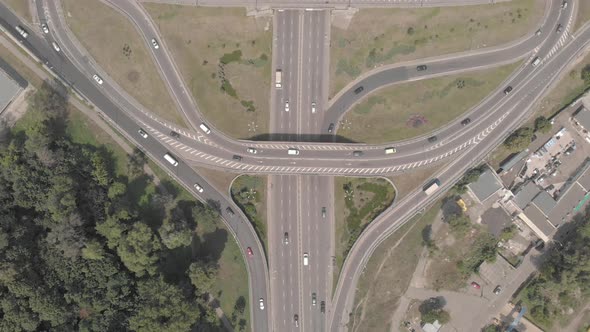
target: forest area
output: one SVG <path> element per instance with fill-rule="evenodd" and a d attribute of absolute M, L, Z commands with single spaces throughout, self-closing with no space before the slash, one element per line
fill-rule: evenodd
<path fill-rule="evenodd" d="M 148 159 L 138 150 L 129 157 L 126 176 L 115 174 L 112 155 L 104 148 L 73 142 L 66 132 L 67 120 L 67 100 L 49 83 L 45 83 L 29 100 L 26 123 L 20 131 L 13 130 L 0 144 L 0 331 L 222 331 L 219 319 L 207 302 L 217 275 L 219 254 L 206 250 L 204 240 L 195 235 L 200 225 L 219 223 L 219 217 L 213 209 L 194 200 L 177 200 L 178 193 L 162 190 L 138 197 L 138 183 L 150 181 L 142 170 Z M 242 296 L 235 306 L 243 315 L 247 302 Z M 246 319 L 235 321 L 236 330 L 246 330 Z M 181 253 L 187 253 L 187 257 L 177 258 Z M 216 245 L 223 246 L 225 242 L 220 240 Z"/>

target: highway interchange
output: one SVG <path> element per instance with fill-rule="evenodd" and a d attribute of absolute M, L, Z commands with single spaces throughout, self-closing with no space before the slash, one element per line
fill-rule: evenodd
<path fill-rule="evenodd" d="M 333 181 L 331 177 L 303 176 L 294 174 L 351 175 L 375 175 L 390 174 L 452 160 L 437 176 L 445 189 L 453 184 L 468 167 L 480 160 L 526 118 L 531 106 L 554 82 L 567 65 L 585 49 L 590 38 L 590 29 L 586 26 L 573 37 L 568 35 L 577 2 L 572 2 L 566 10 L 560 10 L 561 1 L 550 1 L 538 36 L 533 31 L 523 39 L 502 47 L 390 66 L 354 82 L 328 104 L 326 95 L 327 59 L 329 36 L 329 11 L 277 10 L 274 17 L 273 68 L 283 67 L 283 89 L 273 89 L 271 128 L 274 142 L 250 142 L 234 140 L 213 129 L 209 135 L 197 130 L 178 130 L 183 136 L 179 143 L 167 135 L 173 126 L 157 118 L 127 94 L 97 66 L 68 30 L 60 11 L 59 1 L 37 1 L 40 20 L 49 24 L 52 33 L 44 39 L 36 33 L 31 33 L 22 45 L 49 65 L 55 73 L 103 112 L 116 127 L 144 150 L 190 191 L 197 195 L 192 185 L 197 182 L 205 188 L 202 199 L 220 202 L 222 216 L 242 248 L 251 247 L 255 257 L 246 257 L 250 284 L 252 324 L 254 331 L 274 331 L 295 330 L 294 315 L 298 314 L 301 331 L 341 331 L 348 318 L 357 279 L 371 253 L 382 240 L 437 197 L 424 195 L 419 188 L 376 219 L 358 240 L 348 256 L 339 279 L 334 298 L 330 299 L 333 244 Z M 425 137 L 382 145 L 317 143 L 312 141 L 325 138 L 328 123 L 337 123 L 341 115 L 368 93 L 386 85 L 512 62 L 524 58 L 524 63 L 505 83 L 467 114 L 473 122 L 464 129 L 460 124 L 461 118 L 437 130 L 438 143 L 429 145 Z M 269 268 L 263 250 L 252 227 L 227 195 L 214 189 L 189 166 L 198 164 L 239 173 L 273 174 L 269 179 Z M 159 37 L 162 52 L 152 51 L 155 63 L 182 113 L 193 128 L 205 122 L 165 46 L 165 40 Z M 151 38 L 159 35 L 155 26 L 136 1 L 108 1 L 133 22 L 148 46 Z M 24 24 L 1 4 L 2 25 L 17 38 L 21 37 L 10 27 Z M 162 157 L 168 150 L 181 159 L 177 168 L 163 163 Z M 399 153 L 385 157 L 383 148 L 394 145 Z M 136 133 L 139 127 L 147 129 L 151 135 L 145 140 Z M 106 81 L 100 87 L 91 80 L 95 72 Z M 310 266 L 302 266 L 302 252 L 310 253 Z M 320 315 L 318 307 L 321 300 L 327 301 L 326 315 Z M 300 149 L 300 156 L 288 156 L 286 150 L 290 147 Z M 257 305 L 259 297 L 266 300 L 266 311 L 259 311 Z M 64 50 L 58 54 L 50 47 L 54 39 Z M 245 155 L 246 147 L 254 147 L 260 152 L 255 155 Z M 352 1 L 354 5 L 375 5 L 377 1 Z M 428 64 L 427 72 L 416 72 L 416 64 Z M 317 292 L 318 302 L 315 308 L 311 303 L 311 292 Z M 534 68 L 530 63 L 537 55 L 543 60 Z M 513 91 L 507 96 L 502 92 L 507 85 L 514 86 Z M 362 158 L 354 158 L 351 153 L 356 150 L 364 151 Z M 234 162 L 231 157 L 236 154 L 244 156 L 242 162 Z M 365 89 L 357 95 L 353 90 L 361 84 Z M 327 207 L 327 217 L 321 218 L 321 207 Z M 564 26 L 562 33 L 555 33 L 557 23 Z M 311 113 L 311 102 L 316 102 L 317 113 Z M 289 232 L 289 244 L 284 244 L 284 232 Z M 229 215 L 225 207 L 230 207 L 239 214 Z M 289 99 L 289 112 L 285 111 L 285 101 Z M 312 142 L 286 143 L 303 139 Z M 318 2 L 308 1 L 303 5 L 311 6 Z M 36 32 L 39 28 L 31 27 L 29 32 Z"/>

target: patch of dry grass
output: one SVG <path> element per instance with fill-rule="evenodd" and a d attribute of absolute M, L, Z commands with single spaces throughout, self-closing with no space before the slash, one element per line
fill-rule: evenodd
<path fill-rule="evenodd" d="M 25 19 L 28 22 L 32 22 L 32 18 L 31 14 L 29 10 L 29 5 L 28 0 L 3 0 L 4 3 L 11 9 L 20 17 Z"/>
<path fill-rule="evenodd" d="M 268 133 L 271 68 L 272 30 L 270 17 L 261 18 L 247 17 L 245 8 L 208 8 L 155 4 L 145 3 L 145 7 L 157 24 L 183 76 L 207 121 L 218 129 L 235 138 L 247 138 L 260 134 Z"/>
<path fill-rule="evenodd" d="M 487 5 L 433 8 L 407 9 L 363 9 L 354 15 L 348 29 L 344 30 L 333 26 L 331 34 L 330 61 L 330 98 L 347 84 L 362 73 L 380 65 L 488 47 L 509 42 L 535 30 L 540 23 L 544 13 L 544 1 L 530 0 L 514 0 Z"/>
<path fill-rule="evenodd" d="M 178 112 L 175 104 L 161 78 L 149 52 L 148 47 L 136 31 L 132 23 L 117 11 L 97 0 L 63 0 L 62 4 L 68 25 L 81 43 L 103 69 L 127 92 L 153 113 L 170 122 L 186 127 L 183 117 Z"/>

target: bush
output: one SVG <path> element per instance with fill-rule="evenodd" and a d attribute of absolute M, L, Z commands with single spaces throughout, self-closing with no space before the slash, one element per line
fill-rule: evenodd
<path fill-rule="evenodd" d="M 584 66 L 584 67 L 581 71 L 580 75 L 582 80 L 583 80 L 586 85 L 590 85 L 590 64 L 588 64 Z"/>
<path fill-rule="evenodd" d="M 226 53 L 220 58 L 220 62 L 223 64 L 228 64 L 232 62 L 236 62 L 241 60 L 242 54 L 241 50 L 236 50 L 231 53 Z"/>
<path fill-rule="evenodd" d="M 509 136 L 504 142 L 504 146 L 511 150 L 516 151 L 522 150 L 526 149 L 532 140 L 533 133 L 533 129 L 528 127 L 524 127 L 518 129 Z"/>
<path fill-rule="evenodd" d="M 535 119 L 534 127 L 534 132 L 539 132 L 544 134 L 549 132 L 551 130 L 552 126 L 551 121 L 544 117 L 545 116 L 541 116 Z"/>

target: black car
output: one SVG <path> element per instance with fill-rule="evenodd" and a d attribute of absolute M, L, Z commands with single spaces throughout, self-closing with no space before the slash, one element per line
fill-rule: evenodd
<path fill-rule="evenodd" d="M 416 70 L 419 71 L 423 71 L 427 70 L 427 66 L 425 65 L 420 65 L 416 67 Z"/>
<path fill-rule="evenodd" d="M 234 215 L 234 211 L 229 207 L 227 207 L 226 210 L 227 213 L 232 216 Z"/>
<path fill-rule="evenodd" d="M 504 94 L 507 95 L 514 89 L 510 86 L 509 86 L 504 90 Z"/>
<path fill-rule="evenodd" d="M 325 313 L 325 301 L 321 301 L 320 307 L 321 313 Z"/>
<path fill-rule="evenodd" d="M 428 138 L 428 142 L 433 143 L 437 141 L 437 136 L 432 136 Z"/>
<path fill-rule="evenodd" d="M 241 161 L 242 159 L 242 157 L 238 155 L 233 155 L 233 160 Z"/>
<path fill-rule="evenodd" d="M 465 126 L 471 122 L 470 118 L 465 118 L 462 122 L 461 120 L 461 124 L 464 126 Z"/>
<path fill-rule="evenodd" d="M 334 123 L 330 123 L 329 127 L 328 128 L 328 132 L 331 133 L 333 132 L 334 128 Z"/>
<path fill-rule="evenodd" d="M 174 131 L 171 131 L 169 135 L 174 138 L 176 139 L 180 139 L 180 134 Z"/>
<path fill-rule="evenodd" d="M 355 95 L 356 94 L 358 94 L 364 90 L 364 87 L 362 86 L 360 86 L 358 87 L 354 90 Z"/>

